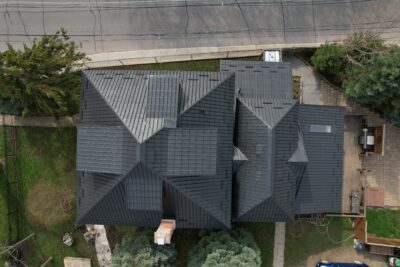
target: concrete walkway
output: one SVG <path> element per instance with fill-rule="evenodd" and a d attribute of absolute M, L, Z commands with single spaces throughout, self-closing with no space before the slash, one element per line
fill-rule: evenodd
<path fill-rule="evenodd" d="M 286 223 L 284 222 L 276 222 L 275 225 L 274 247 L 274 249 L 273 267 L 283 267 L 284 265 L 284 259 L 285 239 L 285 227 Z"/>
<path fill-rule="evenodd" d="M 301 76 L 302 88 L 302 103 L 307 104 L 313 104 L 320 105 L 322 104 L 321 97 L 321 79 L 318 74 L 314 72 L 312 68 L 308 66 L 302 61 L 295 56 L 291 55 L 284 58 L 284 61 L 291 63 L 292 67 L 293 75 L 297 76 Z"/>
<path fill-rule="evenodd" d="M 52 117 L 22 117 L 10 115 L 2 115 L 0 118 L 0 126 L 9 126 L 32 127 L 75 127 L 79 117 L 80 116 L 76 115 L 69 117 L 62 117 L 58 118 Z"/>
<path fill-rule="evenodd" d="M 104 225 L 94 225 L 94 228 L 97 233 L 96 235 L 95 242 L 95 246 L 97 254 L 98 262 L 100 267 L 111 267 L 112 265 L 112 258 L 111 251 L 107 237 L 106 232 Z"/>

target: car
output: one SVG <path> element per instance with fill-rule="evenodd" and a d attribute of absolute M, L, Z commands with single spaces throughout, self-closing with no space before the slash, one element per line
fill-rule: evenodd
<path fill-rule="evenodd" d="M 362 263 L 358 261 L 354 261 L 353 263 L 345 263 L 335 262 L 321 261 L 316 264 L 316 267 L 369 267 L 369 265 Z"/>
<path fill-rule="evenodd" d="M 389 256 L 391 257 L 388 257 L 389 266 L 400 266 L 400 258 Z"/>

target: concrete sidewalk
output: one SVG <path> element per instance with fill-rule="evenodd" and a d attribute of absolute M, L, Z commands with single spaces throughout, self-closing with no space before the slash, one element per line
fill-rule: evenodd
<path fill-rule="evenodd" d="M 284 222 L 276 222 L 275 225 L 274 247 L 273 267 L 283 267 L 284 265 L 284 260 L 285 240 L 285 229 L 286 223 Z"/>
<path fill-rule="evenodd" d="M 284 58 L 284 61 L 291 63 L 293 75 L 301 77 L 302 95 L 301 101 L 305 104 L 309 104 L 322 105 L 321 96 L 321 78 L 312 68 L 308 66 L 302 61 L 294 55 L 291 55 Z"/>
<path fill-rule="evenodd" d="M 279 43 L 277 44 L 249 45 L 214 47 L 198 47 L 186 48 L 164 49 L 142 50 L 118 52 L 111 52 L 94 54 L 88 55 L 90 61 L 84 63 L 84 68 L 91 68 L 110 67 L 127 65 L 146 64 L 185 61 L 200 60 L 224 58 L 231 58 L 255 56 L 260 56 L 264 50 L 271 49 L 276 49 L 310 47 L 317 47 L 321 45 L 321 43 L 293 43 L 291 44 Z"/>

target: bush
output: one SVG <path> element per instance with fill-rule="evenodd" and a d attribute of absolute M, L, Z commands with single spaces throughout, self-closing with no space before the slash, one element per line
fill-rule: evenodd
<path fill-rule="evenodd" d="M 248 232 L 242 229 L 231 230 L 233 231 L 200 232 L 201 238 L 198 244 L 194 246 L 189 255 L 189 262 L 188 266 L 195 267 L 222 266 L 255 267 L 261 265 L 261 257 L 260 250 L 254 240 L 253 236 Z"/>
<path fill-rule="evenodd" d="M 311 62 L 316 69 L 321 72 L 332 76 L 336 78 L 342 76 L 344 72 L 345 68 L 345 61 L 346 51 L 343 45 L 336 43 L 331 44 L 327 43 L 318 48 L 314 54 L 311 58 Z"/>
<path fill-rule="evenodd" d="M 40 39 L 35 39 L 30 47 L 24 45 L 22 50 L 15 50 L 9 43 L 7 51 L 0 52 L 0 89 L 0 100 L 20 108 L 18 112 L 24 116 L 28 115 L 39 116 L 45 115 L 50 116 L 72 115 L 78 112 L 79 100 L 80 73 L 73 70 L 80 66 L 79 61 L 86 59 L 85 53 L 78 52 L 78 47 L 75 42 L 71 41 L 63 29 L 54 35 L 44 36 Z M 0 110 L 3 113 L 8 112 L 9 108 Z"/>
<path fill-rule="evenodd" d="M 347 77 L 344 83 L 345 94 L 351 99 L 361 104 L 369 107 L 382 114 L 386 118 L 399 125 L 400 125 L 400 48 L 397 47 L 392 49 L 389 53 L 373 57 L 367 65 L 361 66 L 355 65 L 346 72 Z"/>
<path fill-rule="evenodd" d="M 117 244 L 112 255 L 112 266 L 115 267 L 163 267 L 175 266 L 175 264 L 177 253 L 174 244 L 162 246 L 152 244 L 149 232 L 138 232 L 133 234 L 128 234 L 123 237 L 121 244 Z"/>

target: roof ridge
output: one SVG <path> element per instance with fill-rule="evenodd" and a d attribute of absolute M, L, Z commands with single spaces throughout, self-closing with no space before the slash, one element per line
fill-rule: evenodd
<path fill-rule="evenodd" d="M 225 82 L 230 78 L 233 76 L 235 76 L 235 73 L 228 73 L 227 77 L 226 78 L 222 80 L 208 92 L 202 96 L 195 102 L 189 107 L 188 107 L 184 110 L 180 112 L 178 116 L 180 116 L 187 112 L 188 111 L 193 107 L 200 102 L 206 97 L 208 96 L 217 89 L 218 89 L 221 84 Z M 221 72 L 216 72 L 219 73 L 221 75 L 225 75 L 225 73 Z M 212 71 L 211 73 L 213 73 Z"/>
<path fill-rule="evenodd" d="M 162 179 L 176 190 L 188 199 L 195 205 L 197 206 L 202 210 L 226 227 L 230 228 L 230 225 L 227 225 L 224 221 L 221 221 L 221 219 L 215 216 L 216 215 L 212 212 L 211 212 L 200 203 L 197 201 L 193 199 L 193 197 L 184 192 L 185 191 L 180 190 L 180 188 L 176 186 L 176 184 L 166 177 L 163 177 Z M 230 218 L 228 223 L 229 224 L 230 220 Z"/>
<path fill-rule="evenodd" d="M 107 106 L 107 107 L 111 109 L 115 115 L 117 117 L 127 130 L 132 136 L 139 145 L 141 143 L 131 131 L 128 126 L 127 126 L 123 120 L 118 114 L 112 107 L 110 104 L 97 89 L 97 88 L 93 83 L 92 81 L 86 74 L 87 71 L 83 71 L 86 81 L 90 82 L 90 83 L 93 87 L 96 90 L 94 90 L 101 98 Z M 86 86 L 85 87 L 86 89 Z"/>
<path fill-rule="evenodd" d="M 119 181 L 118 181 L 108 190 L 89 208 L 87 210 L 85 214 L 84 214 L 79 218 L 77 218 L 77 222 L 81 221 L 94 207 L 98 205 L 98 203 L 104 199 L 112 190 L 122 182 L 131 171 L 131 169 L 129 172 L 124 175 L 120 175 L 116 177 L 120 177 Z M 135 167 L 137 165 L 136 163 Z"/>
<path fill-rule="evenodd" d="M 267 123 L 264 119 L 254 112 L 254 110 L 242 100 L 246 98 L 247 97 L 237 97 L 237 98 L 241 104 L 242 103 L 252 114 L 266 126 L 269 128 L 267 129 L 272 129 L 272 126 Z"/>
<path fill-rule="evenodd" d="M 285 111 L 279 119 L 275 124 L 273 127 L 275 128 L 275 126 L 278 126 L 280 122 L 281 122 L 283 118 L 285 118 L 288 113 L 294 108 L 292 107 L 295 107 L 298 102 L 298 100 L 295 100 L 290 107 L 286 110 Z"/>

